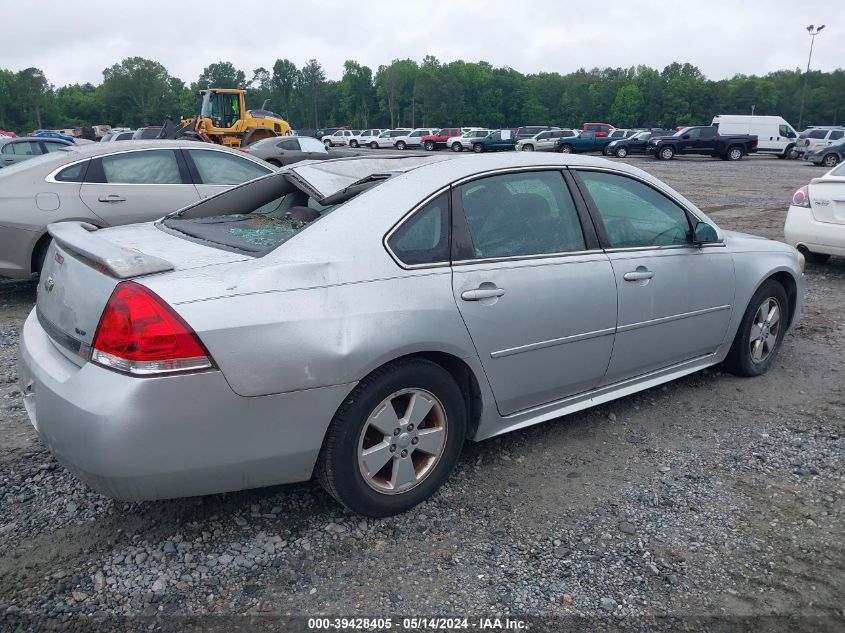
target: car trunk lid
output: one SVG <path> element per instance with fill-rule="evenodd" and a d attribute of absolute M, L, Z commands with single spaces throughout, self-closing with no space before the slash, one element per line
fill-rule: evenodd
<path fill-rule="evenodd" d="M 38 285 L 36 309 L 39 322 L 63 354 L 79 366 L 88 361 L 98 322 L 117 284 L 124 280 L 243 260 L 246 256 L 211 248 L 179 239 L 158 229 L 152 224 L 101 230 L 80 221 L 50 224 L 47 231 L 54 237 L 45 259 Z"/>
<path fill-rule="evenodd" d="M 837 224 L 845 224 L 845 177 L 830 179 L 826 178 L 811 181 L 809 188 L 809 193 L 812 215 L 819 222 Z"/>

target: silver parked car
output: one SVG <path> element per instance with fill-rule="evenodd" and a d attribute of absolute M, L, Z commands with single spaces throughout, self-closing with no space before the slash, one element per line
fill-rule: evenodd
<path fill-rule="evenodd" d="M 73 143 L 61 139 L 34 137 L 16 137 L 12 138 L 3 136 L 0 139 L 0 168 L 5 168 L 24 161 L 68 147 L 73 147 Z"/>
<path fill-rule="evenodd" d="M 39 271 L 50 241 L 46 225 L 63 220 L 79 220 L 100 227 L 154 220 L 173 210 L 220 192 L 234 185 L 273 172 L 273 167 L 236 150 L 190 141 L 122 141 L 75 146 L 62 143 L 52 153 L 0 170 L 0 277 L 27 278 Z M 50 139 L 37 139 L 46 145 Z"/>
<path fill-rule="evenodd" d="M 241 148 L 241 151 L 253 157 L 261 159 L 277 167 L 291 164 L 305 160 L 323 160 L 357 154 L 357 152 L 347 149 L 331 149 L 313 137 L 299 136 L 283 136 L 263 139 Z"/>
<path fill-rule="evenodd" d="M 327 491 L 348 508 L 365 515 L 382 516 L 404 511 L 431 495 L 448 477 L 466 439 L 481 440 L 548 420 L 654 386 L 724 361 L 728 369 L 743 376 L 760 375 L 772 366 L 787 329 L 799 319 L 804 297 L 803 257 L 789 245 L 719 229 L 687 199 L 638 168 L 597 158 L 525 152 L 460 158 L 451 153 L 410 157 L 360 157 L 294 165 L 191 206 L 158 222 L 100 230 L 81 221 L 50 225 L 53 238 L 38 289 L 37 306 L 26 320 L 20 339 L 18 376 L 29 418 L 58 459 L 95 490 L 120 499 L 150 499 L 204 494 L 307 480 L 315 473 Z"/>

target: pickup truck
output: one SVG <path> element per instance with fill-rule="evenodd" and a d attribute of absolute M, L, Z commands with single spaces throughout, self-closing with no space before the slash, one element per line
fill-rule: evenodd
<path fill-rule="evenodd" d="M 511 150 L 515 150 L 515 136 L 512 130 L 499 130 L 490 134 L 483 138 L 477 139 L 473 139 L 472 144 L 472 150 L 477 153 L 489 151 Z"/>
<path fill-rule="evenodd" d="M 559 139 L 556 151 L 564 153 L 604 152 L 605 148 L 613 139 L 607 136 L 598 136 L 596 130 L 584 130 L 578 137 L 566 137 Z"/>
<path fill-rule="evenodd" d="M 758 137 L 754 135 L 743 134 L 731 135 L 720 135 L 716 126 L 697 126 L 684 128 L 670 136 L 659 136 L 650 138 L 646 151 L 661 160 L 670 160 L 676 155 L 707 155 L 733 161 L 740 160 L 744 155 L 757 152 Z"/>

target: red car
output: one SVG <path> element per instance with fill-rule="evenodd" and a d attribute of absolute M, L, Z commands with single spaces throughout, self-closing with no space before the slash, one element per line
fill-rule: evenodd
<path fill-rule="evenodd" d="M 436 134 L 424 136 L 422 137 L 421 142 L 424 149 L 428 151 L 434 151 L 440 148 L 445 148 L 448 139 L 452 137 L 461 136 L 464 131 L 460 128 L 444 128 L 439 130 Z"/>
<path fill-rule="evenodd" d="M 607 137 L 611 131 L 615 129 L 612 125 L 605 123 L 584 123 L 582 127 L 583 131 L 594 130 L 595 132 L 595 137 Z"/>
<path fill-rule="evenodd" d="M 9 131 L 4 130 L 0 130 L 0 136 L 4 136 L 12 138 L 16 138 L 17 137 L 16 133 Z"/>

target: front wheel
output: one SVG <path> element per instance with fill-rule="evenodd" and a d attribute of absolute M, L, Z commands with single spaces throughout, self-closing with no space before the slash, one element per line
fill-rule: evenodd
<path fill-rule="evenodd" d="M 778 353 L 787 327 L 788 317 L 788 298 L 782 285 L 771 279 L 764 282 L 753 296 L 746 310 L 728 355 L 724 363 L 727 370 L 737 375 L 749 377 L 762 375 L 771 367 Z"/>
<path fill-rule="evenodd" d="M 329 428 L 317 464 L 317 477 L 326 491 L 351 511 L 370 517 L 385 517 L 406 511 L 426 499 L 444 483 L 456 463 L 464 442 L 466 423 L 466 408 L 460 390 L 450 374 L 438 365 L 424 359 L 408 359 L 392 363 L 376 371 L 360 382 L 340 407 Z"/>
<path fill-rule="evenodd" d="M 839 159 L 837 155 L 833 153 L 829 153 L 823 157 L 822 161 L 822 165 L 828 168 L 831 168 L 837 165 L 839 161 Z"/>
<path fill-rule="evenodd" d="M 353 148 L 358 148 L 359 146 L 358 141 L 353 139 L 354 140 L 350 140 L 349 145 Z"/>
<path fill-rule="evenodd" d="M 456 142 L 452 144 L 451 148 L 453 152 L 459 152 L 463 151 L 463 147 L 461 143 L 460 142 Z"/>
<path fill-rule="evenodd" d="M 325 140 L 327 141 L 324 141 L 324 146 L 327 148 L 331 148 L 333 147 L 333 143 L 329 140 Z"/>
<path fill-rule="evenodd" d="M 573 153 L 573 149 L 571 145 L 565 144 L 560 147 L 560 150 L 559 148 L 560 153 L 569 154 Z"/>
<path fill-rule="evenodd" d="M 396 143 L 396 148 L 400 150 L 405 150 L 406 148 L 406 144 L 404 141 L 400 141 Z"/>
<path fill-rule="evenodd" d="M 377 142 L 374 141 L 370 143 L 370 148 L 373 149 L 378 149 L 379 147 Z"/>
<path fill-rule="evenodd" d="M 661 160 L 670 160 L 674 157 L 675 153 L 674 149 L 670 146 L 666 146 L 659 149 L 657 156 Z"/>
<path fill-rule="evenodd" d="M 483 145 L 478 143 L 473 145 L 473 151 L 476 153 L 482 153 L 485 151 Z"/>
<path fill-rule="evenodd" d="M 532 144 L 525 144 L 521 146 L 521 151 L 526 151 L 533 152 L 535 148 Z"/>

